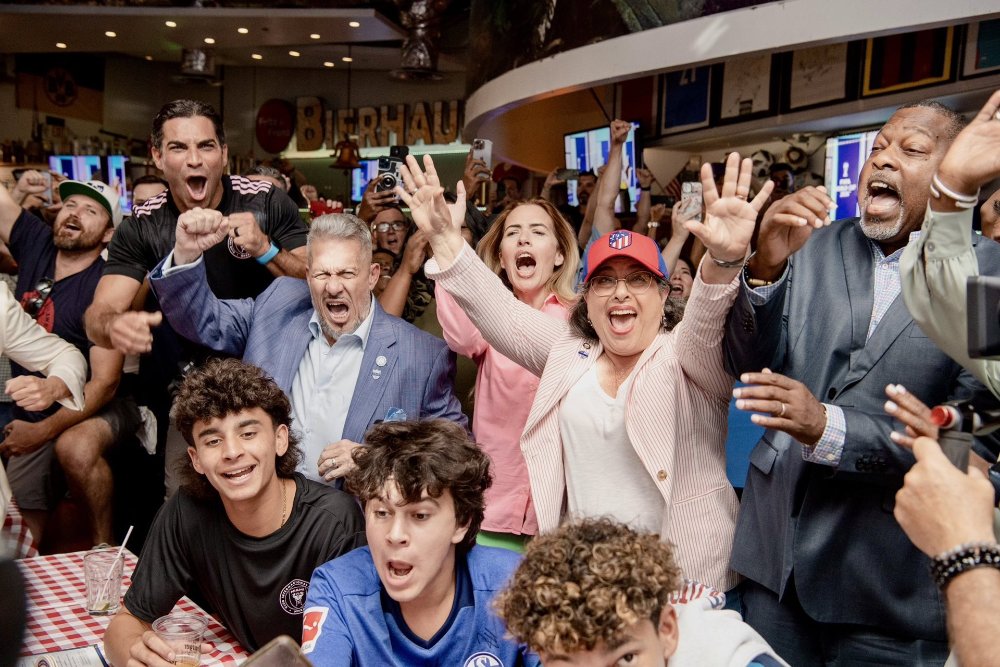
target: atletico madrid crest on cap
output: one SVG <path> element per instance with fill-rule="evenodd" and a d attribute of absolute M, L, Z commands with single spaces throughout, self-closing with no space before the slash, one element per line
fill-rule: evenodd
<path fill-rule="evenodd" d="M 629 231 L 619 230 L 621 231 L 616 231 L 610 234 L 609 239 L 609 246 L 615 249 L 620 250 L 629 247 L 632 243 L 632 233 Z"/>

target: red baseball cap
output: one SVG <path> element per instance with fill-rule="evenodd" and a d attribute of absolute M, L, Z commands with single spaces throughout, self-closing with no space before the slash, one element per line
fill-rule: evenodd
<path fill-rule="evenodd" d="M 628 257 L 640 263 L 658 277 L 664 279 L 668 277 L 668 271 L 659 249 L 655 241 L 647 236 L 634 233 L 628 230 L 616 230 L 602 236 L 592 243 L 586 256 L 582 268 L 583 282 L 587 282 L 595 270 L 603 263 L 614 257 Z"/>

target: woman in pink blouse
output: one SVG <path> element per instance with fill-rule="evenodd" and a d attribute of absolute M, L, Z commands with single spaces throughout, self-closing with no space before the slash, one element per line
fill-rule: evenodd
<path fill-rule="evenodd" d="M 537 523 L 531 499 L 528 474 L 518 442 L 538 385 L 538 378 L 492 348 L 448 293 L 436 288 L 437 313 L 445 339 L 452 350 L 474 360 L 478 364 L 473 431 L 478 442 L 491 458 L 494 481 L 486 496 L 486 513 L 478 542 L 517 549 L 537 531 Z M 551 203 L 542 198 L 512 203 L 498 215 L 490 230 L 479 243 L 477 252 L 485 264 L 496 273 L 520 301 L 555 318 L 568 319 L 568 309 L 575 301 L 574 284 L 579 264 L 575 233 L 569 224 Z"/>

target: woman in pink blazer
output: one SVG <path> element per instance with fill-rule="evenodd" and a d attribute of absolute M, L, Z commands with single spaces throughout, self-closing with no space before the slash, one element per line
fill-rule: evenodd
<path fill-rule="evenodd" d="M 528 475 L 519 441 L 538 383 L 537 377 L 492 347 L 445 289 L 436 288 L 437 314 L 445 339 L 452 350 L 474 360 L 478 364 L 473 432 L 478 443 L 491 458 L 494 482 L 486 494 L 486 511 L 478 541 L 482 544 L 518 548 L 526 538 L 537 533 L 537 522 L 531 498 Z M 544 198 L 514 202 L 501 212 L 479 244 L 477 253 L 488 268 L 496 274 L 520 302 L 560 321 L 567 320 L 569 307 L 576 302 L 575 284 L 579 263 L 579 254 L 573 229 L 553 205 Z"/>
<path fill-rule="evenodd" d="M 707 247 L 682 322 L 671 330 L 663 315 L 669 287 L 661 255 L 652 239 L 620 229 L 595 240 L 585 260 L 583 294 L 568 323 L 559 322 L 518 301 L 464 243 L 459 230 L 464 214 L 464 195 L 452 209 L 446 205 L 431 158 L 424 156 L 425 174 L 410 157 L 405 190 L 397 188 L 435 251 L 425 270 L 457 301 L 491 345 L 541 378 L 521 439 L 540 531 L 553 530 L 566 513 L 578 516 L 610 515 L 639 529 L 653 529 L 677 548 L 678 560 L 686 577 L 729 591 L 738 581 L 728 566 L 737 509 L 735 494 L 726 477 L 724 439 L 732 379 L 723 369 L 721 342 L 727 314 L 733 302 L 757 213 L 771 191 L 768 185 L 749 203 L 751 162 L 730 154 L 720 197 L 707 164 L 701 174 L 706 210 L 704 222 L 688 221 L 687 226 Z"/>

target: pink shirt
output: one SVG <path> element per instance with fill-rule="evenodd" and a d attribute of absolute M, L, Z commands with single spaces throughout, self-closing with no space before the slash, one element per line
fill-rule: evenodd
<path fill-rule="evenodd" d="M 488 344 L 454 299 L 443 289 L 436 287 L 435 294 L 438 319 L 443 329 L 443 336 L 452 350 L 475 361 L 478 365 L 473 423 L 473 432 L 479 445 L 491 458 L 494 481 L 486 493 L 486 508 L 482 529 L 495 532 L 532 535 L 539 531 L 531 498 L 528 474 L 519 443 L 538 385 L 538 377 L 501 354 Z M 560 320 L 568 320 L 569 312 L 553 294 L 549 294 L 540 311 Z"/>

